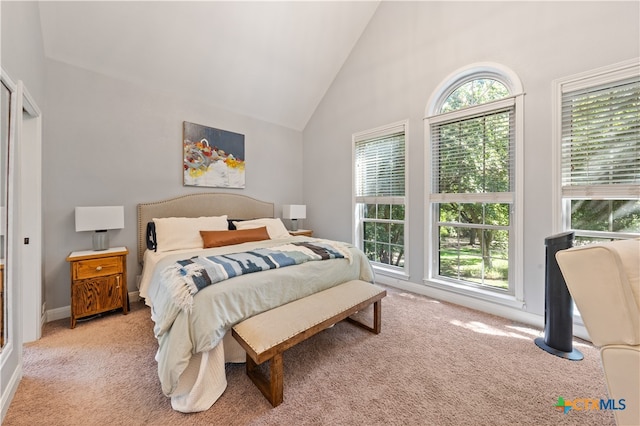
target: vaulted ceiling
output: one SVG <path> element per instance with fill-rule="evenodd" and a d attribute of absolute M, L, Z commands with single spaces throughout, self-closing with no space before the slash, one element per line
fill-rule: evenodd
<path fill-rule="evenodd" d="M 105 2 L 87 1 L 56 2 L 44 1 L 39 4 L 45 55 L 49 58 L 120 79 L 175 93 L 234 112 L 298 130 L 303 129 L 378 7 L 379 1 L 287 1 L 283 2 L 207 1 L 186 2 L 176 1 Z"/>

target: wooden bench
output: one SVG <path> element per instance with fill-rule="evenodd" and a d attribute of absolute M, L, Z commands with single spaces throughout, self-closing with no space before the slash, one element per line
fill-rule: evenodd
<path fill-rule="evenodd" d="M 378 335 L 381 330 L 381 299 L 386 296 L 386 290 L 373 284 L 357 280 L 353 280 L 278 307 L 249 318 L 233 327 L 232 334 L 246 352 L 246 373 L 275 408 L 283 401 L 283 352 L 310 337 L 344 319 Z M 349 317 L 355 313 L 367 307 L 373 303 L 373 326 L 369 326 Z M 258 366 L 266 361 L 270 361 L 268 378 L 259 371 Z"/>

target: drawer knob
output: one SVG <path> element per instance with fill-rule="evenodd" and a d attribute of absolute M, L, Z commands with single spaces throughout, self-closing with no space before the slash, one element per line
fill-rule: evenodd
<path fill-rule="evenodd" d="M 102 270 L 102 266 L 97 266 L 96 269 L 96 271 L 101 271 Z"/>

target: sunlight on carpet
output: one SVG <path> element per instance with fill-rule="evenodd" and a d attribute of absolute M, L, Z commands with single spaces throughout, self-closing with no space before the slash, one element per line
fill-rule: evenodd
<path fill-rule="evenodd" d="M 468 329 L 477 333 L 484 334 L 488 334 L 496 336 L 511 337 L 516 338 L 525 339 L 529 340 L 530 338 L 526 336 L 516 333 L 503 331 L 499 329 L 477 321 L 473 321 L 465 323 L 457 320 L 451 320 L 450 324 Z"/>

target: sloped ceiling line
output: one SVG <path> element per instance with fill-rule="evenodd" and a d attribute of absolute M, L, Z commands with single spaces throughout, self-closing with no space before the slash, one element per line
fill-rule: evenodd
<path fill-rule="evenodd" d="M 48 58 L 134 83 L 178 93 L 238 113 L 297 130 L 303 129 L 378 7 L 379 1 L 257 2 L 212 1 L 208 2 L 105 2 L 83 1 L 66 2 L 44 1 L 39 4 L 45 54 Z"/>

